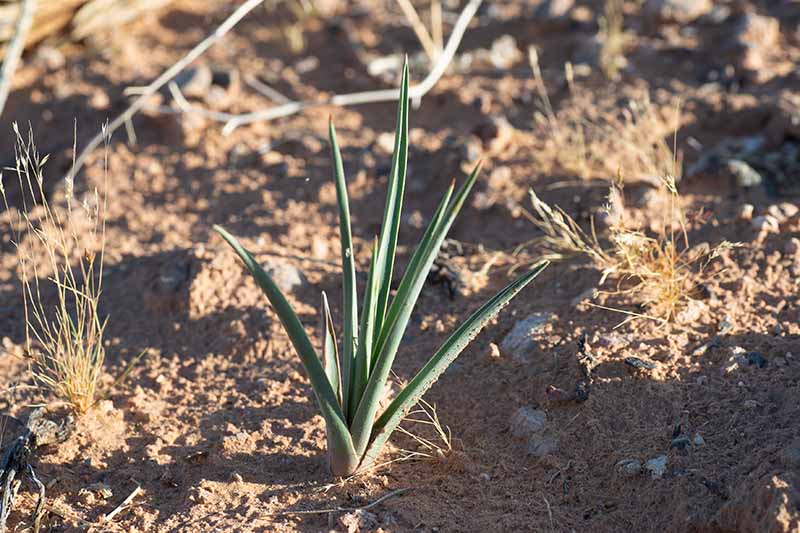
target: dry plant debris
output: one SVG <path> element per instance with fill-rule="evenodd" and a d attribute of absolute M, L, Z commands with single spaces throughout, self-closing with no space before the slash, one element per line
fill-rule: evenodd
<path fill-rule="evenodd" d="M 654 235 L 641 228 L 629 228 L 626 224 L 622 179 L 611 185 L 605 210 L 608 232 L 607 236 L 608 246 L 600 242 L 593 220 L 590 232 L 586 232 L 562 209 L 548 205 L 531 188 L 530 196 L 534 212 L 528 214 L 530 219 L 545 235 L 535 241 L 535 246 L 548 260 L 557 261 L 584 255 L 602 272 L 600 286 L 610 279 L 616 283 L 610 294 L 626 295 L 646 310 L 644 312 L 622 311 L 632 318 L 649 318 L 664 323 L 679 321 L 680 312 L 699 298 L 698 293 L 711 275 L 707 267 L 718 256 L 736 245 L 725 240 L 714 247 L 690 247 L 685 219 L 674 178 L 667 176 L 662 179 L 662 192 L 668 196 L 669 205 Z"/>

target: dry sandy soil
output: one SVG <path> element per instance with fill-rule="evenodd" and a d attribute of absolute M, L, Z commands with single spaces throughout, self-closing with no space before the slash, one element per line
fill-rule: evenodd
<path fill-rule="evenodd" d="M 450 234 L 464 245 L 448 262 L 461 279 L 453 293 L 439 282 L 425 288 L 395 366 L 399 379 L 410 377 L 458 321 L 537 257 L 535 246 L 513 256 L 516 247 L 542 235 L 525 216 L 530 186 L 583 224 L 601 207 L 621 153 L 594 153 L 608 165 L 579 177 L 558 166 L 550 132 L 533 118 L 542 105 L 524 53 L 499 66 L 481 59 L 499 36 L 512 35 L 520 52 L 535 44 L 557 115 L 581 109 L 596 116 L 618 113 L 633 95 L 646 94 L 667 118 L 682 100 L 677 146 L 685 168 L 679 186 L 691 243 L 734 241 L 743 244 L 716 260 L 701 299 L 680 322 L 666 325 L 643 319 L 620 324 L 627 316 L 575 300 L 600 282 L 599 270 L 580 260 L 554 264 L 485 330 L 426 396 L 453 434 L 453 449 L 440 458 L 395 462 L 365 476 L 338 483 L 327 472 L 324 428 L 299 360 L 258 288 L 210 226 L 218 222 L 243 239 L 260 260 L 276 268 L 297 267 L 306 277 L 289 294 L 306 324 L 315 325 L 321 289 L 340 310 L 337 217 L 326 136 L 327 116 L 335 119 L 349 179 L 358 262 L 365 270 L 372 236 L 379 231 L 389 155 L 381 134 L 393 130 L 394 104 L 375 104 L 345 109 L 324 107 L 222 136 L 219 124 L 196 117 L 145 112 L 135 118 L 136 146 L 119 130 L 108 150 L 108 239 L 103 312 L 109 314 L 107 383 L 142 349 L 147 355 L 98 407 L 80 419 L 67 442 L 40 451 L 32 463 L 49 490 L 45 530 L 192 531 L 578 531 L 800 531 L 800 331 L 797 303 L 800 221 L 795 207 L 800 179 L 798 112 L 800 7 L 796 2 L 720 2 L 691 22 L 673 22 L 626 3 L 626 63 L 617 81 L 607 81 L 599 71 L 593 42 L 602 3 L 580 1 L 559 19 L 513 3 L 484 7 L 460 49 L 475 60 L 447 74 L 411 115 L 413 144 L 401 241 L 403 262 L 451 178 L 461 179 L 478 155 L 486 166 L 473 199 Z M 0 161 L 13 162 L 10 122 L 31 123 L 40 152 L 53 154 L 45 172 L 55 202 L 64 195 L 58 178 L 69 168 L 75 123 L 79 147 L 128 103 L 124 88 L 148 83 L 217 25 L 232 9 L 224 3 L 181 0 L 95 42 L 26 54 L 0 127 Z M 339 17 L 302 21 L 303 50 L 290 51 L 283 29 L 291 18 L 286 8 L 255 10 L 201 60 L 215 67 L 256 74 L 292 98 L 320 98 L 326 94 L 391 86 L 369 74 L 362 57 L 420 49 L 398 10 L 331 3 Z M 22 418 L 43 395 L 27 389 L 10 394 L 11 385 L 31 382 L 19 354 L 24 332 L 9 213 L 3 214 L 0 262 L 1 408 Z M 748 159 L 763 179 L 745 188 L 729 169 L 691 172 L 687 169 L 728 138 L 763 143 Z M 647 226 L 663 214 L 663 200 L 644 173 L 624 168 L 629 217 Z M 495 352 L 515 323 L 535 313 L 551 314 L 523 353 Z M 241 82 L 239 87 L 198 104 L 241 113 L 270 103 Z M 585 401 L 559 401 L 548 387 L 571 391 L 582 377 L 579 342 L 584 337 L 596 365 Z M 98 150 L 76 185 L 79 195 L 104 185 L 103 152 Z M 11 518 L 12 531 L 28 531 L 35 493 L 26 486 Z M 356 516 L 342 512 L 294 513 L 368 504 L 397 489 L 408 489 Z M 593 303 L 646 313 L 626 296 L 599 294 Z M 580 93 L 570 98 L 562 68 L 566 61 L 585 62 L 575 79 Z M 138 486 L 144 491 L 110 523 L 92 527 Z M 520 422 L 530 413 L 546 413 L 545 434 L 526 434 Z M 395 436 L 387 461 L 418 445 L 405 436 Z M 777 224 L 740 216 L 745 203 L 753 204 L 755 218 L 774 211 Z M 667 461 L 661 473 L 635 467 L 662 456 Z M 636 370 L 624 361 L 632 356 L 654 367 Z M 505 117 L 500 132 L 491 127 L 493 117 Z M 778 163 L 758 163 L 770 153 Z"/>

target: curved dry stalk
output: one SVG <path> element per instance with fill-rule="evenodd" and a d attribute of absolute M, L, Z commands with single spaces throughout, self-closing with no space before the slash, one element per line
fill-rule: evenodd
<path fill-rule="evenodd" d="M 22 0 L 19 16 L 15 30 L 14 36 L 8 47 L 2 67 L 0 71 L 0 115 L 5 107 L 13 76 L 22 54 L 27 37 L 32 27 L 34 11 L 36 10 L 37 0 Z"/>
<path fill-rule="evenodd" d="M 388 89 L 336 95 L 323 101 L 294 101 L 264 110 L 237 115 L 231 115 L 223 129 L 223 134 L 228 135 L 240 126 L 257 122 L 270 121 L 279 118 L 289 116 L 310 108 L 330 105 L 344 107 L 354 105 L 392 101 L 396 101 L 400 93 L 398 89 Z M 457 19 L 446 46 L 438 58 L 432 69 L 420 84 L 410 87 L 408 92 L 410 100 L 417 102 L 435 86 L 451 62 L 471 21 L 483 0 L 470 0 Z M 193 107 L 194 112 L 201 112 L 206 111 Z"/>
<path fill-rule="evenodd" d="M 187 66 L 201 55 L 226 34 L 243 18 L 251 11 L 263 2 L 263 0 L 248 0 L 234 11 L 216 30 L 193 48 L 182 58 L 163 73 L 150 84 L 145 87 L 131 105 L 121 114 L 108 124 L 106 128 L 95 136 L 83 149 L 80 154 L 75 160 L 66 178 L 74 178 L 77 173 L 83 166 L 90 153 L 101 145 L 105 137 L 110 135 L 129 120 L 146 105 L 147 100 L 183 70 Z"/>

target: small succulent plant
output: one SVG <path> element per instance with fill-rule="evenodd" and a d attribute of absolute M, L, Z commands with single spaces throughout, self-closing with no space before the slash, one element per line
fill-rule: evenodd
<path fill-rule="evenodd" d="M 477 167 L 457 191 L 453 182 L 448 188 L 410 261 L 393 298 L 390 294 L 407 166 L 408 144 L 408 68 L 405 64 L 402 77 L 393 154 L 381 235 L 373 241 L 372 256 L 359 319 L 356 279 L 348 197 L 341 156 L 332 122 L 329 128 L 339 213 L 343 278 L 343 339 L 339 348 L 326 296 L 322 294 L 321 353 L 317 352 L 292 307 L 270 277 L 236 238 L 219 226 L 214 228 L 237 253 L 268 298 L 302 361 L 309 378 L 326 424 L 331 473 L 336 476 L 345 476 L 371 468 L 390 436 L 407 413 L 478 333 L 508 302 L 547 266 L 542 262 L 507 286 L 479 308 L 458 327 L 382 412 L 378 412 L 392 366 L 413 310 L 435 258 L 454 220 L 465 201 L 478 175 Z"/>

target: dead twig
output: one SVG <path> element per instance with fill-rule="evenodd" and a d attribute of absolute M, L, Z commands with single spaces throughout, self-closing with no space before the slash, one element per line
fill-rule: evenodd
<path fill-rule="evenodd" d="M 130 506 L 135 497 L 142 492 L 142 489 L 138 482 L 136 488 L 124 499 L 122 503 L 103 517 L 100 522 L 102 523 L 106 523 L 110 521 L 121 512 Z"/>
<path fill-rule="evenodd" d="M 22 54 L 27 37 L 32 27 L 34 11 L 36 10 L 37 0 L 22 0 L 18 19 L 15 30 L 14 36 L 10 43 L 5 56 L 0 74 L 0 115 L 4 109 L 14 74 Z"/>
<path fill-rule="evenodd" d="M 441 49 L 436 46 L 433 39 L 420 18 L 416 10 L 409 0 L 397 0 L 397 2 L 415 33 L 421 44 L 426 54 L 431 62 L 435 62 Z"/>
<path fill-rule="evenodd" d="M 216 30 L 193 48 L 182 58 L 163 73 L 150 84 L 143 89 L 141 93 L 127 109 L 110 123 L 87 144 L 75 160 L 67 176 L 68 179 L 73 179 L 84 164 L 89 155 L 102 143 L 107 135 L 109 136 L 128 121 L 146 105 L 148 99 L 183 70 L 187 66 L 199 57 L 214 44 L 230 31 L 235 25 L 251 11 L 261 4 L 263 0 L 248 0 L 234 11 Z"/>
<path fill-rule="evenodd" d="M 264 110 L 232 116 L 227 122 L 223 129 L 223 134 L 227 135 L 240 126 L 256 122 L 267 121 L 295 114 L 309 108 L 330 105 L 343 107 L 353 105 L 391 101 L 395 101 L 399 96 L 399 89 L 388 89 L 337 95 L 322 101 L 294 101 Z M 409 88 L 409 98 L 416 103 L 435 86 L 451 62 L 467 28 L 483 0 L 470 0 L 464 8 L 457 20 L 445 47 L 431 70 L 421 83 Z"/>

